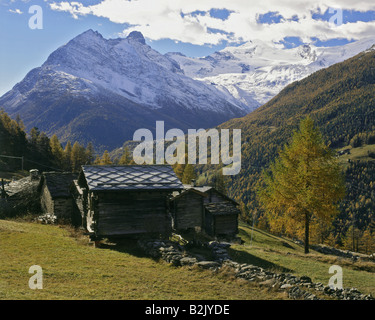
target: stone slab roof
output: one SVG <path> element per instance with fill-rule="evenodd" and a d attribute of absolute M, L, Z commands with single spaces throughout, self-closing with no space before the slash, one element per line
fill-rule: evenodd
<path fill-rule="evenodd" d="M 86 180 L 89 190 L 94 191 L 109 191 L 132 190 L 178 190 L 183 189 L 183 185 L 177 177 L 171 166 L 167 165 L 132 165 L 118 166 L 115 165 L 111 166 L 82 166 L 82 173 Z"/>

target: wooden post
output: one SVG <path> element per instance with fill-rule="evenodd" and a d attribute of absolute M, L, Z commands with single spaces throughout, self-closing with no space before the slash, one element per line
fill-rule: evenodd
<path fill-rule="evenodd" d="M 5 180 L 1 179 L 1 186 L 2 184 L 1 193 L 1 197 L 2 199 L 5 198 L 4 191 L 4 181 Z"/>
<path fill-rule="evenodd" d="M 4 199 L 5 199 L 7 195 L 5 191 L 4 183 L 4 179 L 1 179 L 1 198 Z"/>

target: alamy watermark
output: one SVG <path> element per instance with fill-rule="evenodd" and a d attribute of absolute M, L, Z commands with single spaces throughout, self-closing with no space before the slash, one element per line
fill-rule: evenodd
<path fill-rule="evenodd" d="M 37 289 L 43 289 L 43 273 L 42 268 L 38 265 L 34 265 L 29 268 L 29 273 L 34 275 L 30 277 L 29 282 L 29 288 L 34 290 Z"/>
<path fill-rule="evenodd" d="M 36 29 L 43 29 L 43 10 L 41 6 L 37 5 L 31 5 L 29 9 L 29 14 L 33 14 L 32 15 L 29 20 L 28 24 L 29 28 L 33 30 Z"/>
<path fill-rule="evenodd" d="M 165 134 L 164 125 L 164 121 L 156 121 L 156 133 L 155 140 L 152 132 L 145 128 L 136 130 L 133 136 L 133 141 L 138 141 L 142 142 L 133 150 L 133 159 L 136 164 L 163 164 L 167 163 L 171 165 L 176 164 L 186 164 L 185 154 L 187 144 L 187 163 L 192 164 L 199 164 L 208 164 L 208 144 L 210 139 L 211 155 L 211 164 L 224 164 L 223 175 L 235 175 L 239 173 L 241 168 L 241 129 L 233 129 L 232 134 L 232 155 L 230 155 L 230 129 L 223 129 L 219 130 L 215 129 L 204 130 L 188 129 L 187 138 L 182 130 L 178 129 L 170 129 Z M 169 145 L 165 148 L 165 142 Z"/>
<path fill-rule="evenodd" d="M 335 274 L 331 277 L 330 277 L 328 285 L 331 289 L 343 289 L 343 271 L 341 267 L 337 265 L 332 265 L 329 269 L 329 273 L 331 274 Z"/>
<path fill-rule="evenodd" d="M 329 18 L 329 23 L 331 27 L 337 27 L 342 25 L 343 23 L 343 10 L 340 8 L 329 8 L 329 13 L 333 15 Z"/>

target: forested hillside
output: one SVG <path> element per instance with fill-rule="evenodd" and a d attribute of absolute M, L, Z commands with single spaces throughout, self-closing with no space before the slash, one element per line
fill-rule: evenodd
<path fill-rule="evenodd" d="M 230 194 L 247 205 L 250 217 L 254 215 L 259 223 L 265 224 L 256 199 L 256 188 L 262 169 L 267 167 L 277 154 L 279 149 L 289 140 L 301 119 L 310 115 L 332 148 L 344 147 L 350 144 L 355 145 L 373 143 L 375 131 L 375 51 L 362 53 L 344 62 L 317 72 L 306 78 L 290 85 L 268 103 L 243 118 L 231 120 L 223 124 L 219 128 L 242 129 L 242 169 L 240 173 L 233 177 L 230 186 Z M 342 242 L 352 223 L 351 216 L 353 212 L 352 207 L 356 208 L 358 223 L 355 228 L 360 228 L 362 233 L 369 225 L 369 220 L 374 219 L 375 203 L 375 196 L 370 186 L 374 179 L 374 164 L 366 162 L 362 163 L 352 163 L 346 170 L 348 195 L 341 206 L 341 215 L 335 223 L 334 233 Z M 201 171 L 208 170 L 208 166 Z"/>
<path fill-rule="evenodd" d="M 0 110 L 0 171 L 4 172 L 9 171 L 17 171 L 22 169 L 22 159 L 18 159 L 24 156 L 23 169 L 26 170 L 33 168 L 44 169 L 55 165 L 54 159 L 49 144 L 49 138 L 44 133 L 40 133 L 35 127 L 30 133 L 30 138 L 27 137 L 22 120 L 18 116 L 15 120 L 10 118 L 3 110 Z M 9 157 L 20 157 L 18 158 L 7 158 Z"/>
<path fill-rule="evenodd" d="M 81 165 L 88 164 L 106 165 L 115 164 L 127 164 L 131 163 L 131 155 L 126 147 L 118 153 L 118 157 L 110 157 L 107 150 L 101 155 L 97 154 L 94 149 L 93 144 L 89 142 L 86 147 L 81 145 L 78 141 L 73 142 L 67 141 L 64 148 L 55 134 L 50 138 L 43 132 L 34 126 L 27 135 L 21 118 L 19 116 L 14 120 L 4 111 L 0 109 L 0 173 L 5 173 L 1 176 L 9 176 L 9 173 L 21 172 L 22 168 L 24 170 L 37 169 L 41 171 L 72 171 L 76 172 L 80 170 Z"/>

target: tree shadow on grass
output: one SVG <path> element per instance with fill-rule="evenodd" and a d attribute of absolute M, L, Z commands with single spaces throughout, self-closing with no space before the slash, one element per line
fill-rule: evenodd
<path fill-rule="evenodd" d="M 228 251 L 230 255 L 231 258 L 235 261 L 239 263 L 243 263 L 250 264 L 256 266 L 261 267 L 270 271 L 284 273 L 292 273 L 295 271 L 294 270 L 287 268 L 281 266 L 269 261 L 263 259 L 249 253 L 245 251 L 238 250 L 231 248 Z"/>
<path fill-rule="evenodd" d="M 274 235 L 268 233 L 262 230 L 254 228 L 254 232 L 259 233 L 269 238 L 280 241 L 280 238 Z M 244 230 L 240 230 L 240 234 L 245 235 L 248 237 L 250 235 Z M 247 227 L 251 229 L 251 225 L 250 227 Z"/>
<path fill-rule="evenodd" d="M 254 229 L 254 231 L 276 241 L 280 242 L 281 245 L 289 249 L 296 250 L 296 248 L 289 244 L 287 241 L 289 241 L 280 236 L 276 236 L 268 233 L 262 230 L 258 229 Z M 244 236 L 249 237 L 248 233 L 244 230 L 240 230 L 240 235 Z"/>

